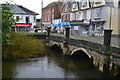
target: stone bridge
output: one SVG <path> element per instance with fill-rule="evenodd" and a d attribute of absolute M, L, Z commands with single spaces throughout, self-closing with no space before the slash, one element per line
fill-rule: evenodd
<path fill-rule="evenodd" d="M 108 67 L 109 65 L 109 70 L 116 69 L 116 66 L 120 66 L 120 50 L 119 48 L 111 47 L 110 48 L 110 53 L 109 50 L 106 54 L 104 51 L 105 51 L 105 47 L 104 45 L 91 42 L 86 41 L 84 40 L 80 40 L 69 38 L 61 37 L 50 35 L 51 36 L 45 35 L 35 35 L 33 36 L 39 39 L 47 39 L 48 42 L 46 43 L 45 44 L 50 47 L 55 47 L 59 48 L 62 52 L 62 53 L 66 55 L 73 56 L 78 54 L 80 55 L 84 55 L 90 60 L 92 60 L 93 64 L 97 66 L 98 66 L 99 70 L 104 71 L 104 67 Z"/>

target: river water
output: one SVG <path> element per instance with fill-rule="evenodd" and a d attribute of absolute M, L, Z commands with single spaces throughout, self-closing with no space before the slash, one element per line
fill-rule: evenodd
<path fill-rule="evenodd" d="M 95 78 L 97 79 L 95 80 L 99 80 L 96 78 L 109 78 L 111 76 L 98 70 L 92 63 L 93 62 L 82 61 L 78 59 L 74 59 L 68 56 L 65 56 L 57 52 L 53 51 L 48 51 L 47 55 L 43 56 L 43 57 L 28 59 L 23 59 L 19 60 L 21 59 L 14 61 L 7 61 L 3 62 L 3 70 L 2 74 L 3 78 Z"/>

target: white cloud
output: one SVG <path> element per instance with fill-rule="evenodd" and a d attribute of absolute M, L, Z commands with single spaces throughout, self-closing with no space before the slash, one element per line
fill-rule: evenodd
<path fill-rule="evenodd" d="M 42 0 L 0 0 L 0 3 L 4 3 L 7 2 L 5 1 L 10 2 L 14 4 L 15 3 L 19 5 L 21 5 L 35 12 L 39 13 L 40 14 L 36 17 L 39 18 L 41 17 L 41 2 Z M 44 7 L 48 5 L 48 4 L 52 2 L 56 1 L 58 0 L 43 0 L 43 4 Z"/>

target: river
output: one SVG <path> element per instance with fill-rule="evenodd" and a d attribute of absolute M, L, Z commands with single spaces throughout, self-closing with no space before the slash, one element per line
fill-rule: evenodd
<path fill-rule="evenodd" d="M 111 77 L 110 75 L 102 72 L 97 69 L 98 68 L 94 66 L 92 62 L 82 61 L 78 59 L 74 59 L 68 56 L 65 56 L 60 53 L 59 53 L 55 51 L 48 51 L 46 55 L 42 57 L 37 58 L 25 59 L 21 59 L 21 60 L 19 59 L 15 61 L 4 61 L 3 64 L 3 70 L 2 74 L 3 78 L 96 78 L 96 80 L 98 80 L 98 78 L 107 78 Z"/>

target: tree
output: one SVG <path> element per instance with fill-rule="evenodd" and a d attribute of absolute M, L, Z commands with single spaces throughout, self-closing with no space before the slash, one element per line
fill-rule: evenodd
<path fill-rule="evenodd" d="M 12 5 L 9 3 L 5 3 L 7 4 L 2 4 L 1 8 L 2 6 L 2 42 L 3 46 L 10 45 L 10 39 L 12 27 L 15 22 L 14 18 L 13 17 L 13 12 L 11 12 L 11 8 L 12 9 L 10 6 Z"/>

